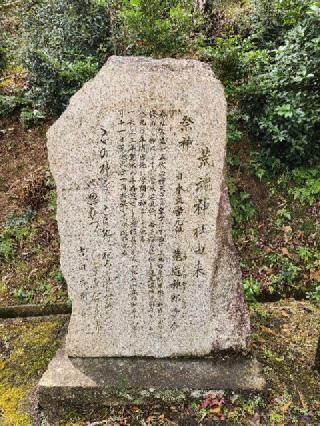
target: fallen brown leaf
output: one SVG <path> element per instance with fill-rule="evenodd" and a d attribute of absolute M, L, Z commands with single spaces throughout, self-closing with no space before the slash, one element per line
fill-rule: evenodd
<path fill-rule="evenodd" d="M 297 390 L 301 404 L 304 409 L 307 409 L 307 405 L 305 401 L 304 395 L 298 390 Z"/>
<path fill-rule="evenodd" d="M 269 328 L 265 326 L 262 325 L 261 327 L 261 331 L 267 334 L 272 336 L 276 336 L 277 335 L 276 332 L 275 332 Z"/>
<path fill-rule="evenodd" d="M 312 270 L 314 269 L 310 270 L 310 280 L 314 280 L 320 282 L 320 271 L 318 270 Z"/>
<path fill-rule="evenodd" d="M 283 413 L 287 412 L 290 407 L 292 403 L 291 401 L 287 403 L 280 407 L 280 409 Z"/>

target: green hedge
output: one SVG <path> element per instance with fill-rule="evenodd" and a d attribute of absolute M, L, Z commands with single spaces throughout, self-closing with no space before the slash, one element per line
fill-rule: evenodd
<path fill-rule="evenodd" d="M 320 39 L 319 35 L 320 21 L 320 7 L 315 3 L 309 7 L 303 20 L 299 22 L 285 34 L 282 43 L 276 49 L 265 51 L 262 63 L 254 65 L 251 69 L 252 73 L 247 84 L 240 88 L 242 107 L 249 115 L 249 129 L 255 138 L 261 145 L 265 162 L 271 167 L 277 164 L 277 160 L 291 167 L 318 163 L 320 159 L 320 143 L 319 139 L 320 125 Z"/>
<path fill-rule="evenodd" d="M 193 10 L 193 2 L 190 0 L 124 0 L 120 1 L 113 1 L 113 7 L 115 11 L 115 25 L 113 29 L 113 43 L 118 54 L 129 55 L 143 55 L 157 57 L 177 57 L 182 56 L 195 50 L 199 38 L 197 33 L 197 29 L 201 22 L 200 16 Z"/>
<path fill-rule="evenodd" d="M 215 71 L 225 84 L 230 101 L 239 108 L 245 120 L 242 124 L 249 132 L 263 163 L 271 170 L 277 171 L 285 167 L 292 168 L 320 163 L 320 145 L 319 141 L 320 121 L 320 46 L 319 28 L 320 24 L 320 2 L 312 0 L 252 0 L 251 25 L 250 34 L 228 34 L 215 40 L 214 44 L 203 50 L 203 55 L 210 60 Z"/>
<path fill-rule="evenodd" d="M 71 95 L 79 89 L 83 83 L 95 75 L 100 66 L 106 61 L 111 52 L 109 38 L 110 34 L 109 15 L 105 2 L 96 0 L 43 0 L 39 2 L 30 1 L 22 12 L 21 38 L 23 46 L 22 53 L 24 66 L 28 69 L 28 78 L 29 94 L 35 106 L 41 109 L 48 109 L 51 113 L 59 114 L 65 107 Z"/>

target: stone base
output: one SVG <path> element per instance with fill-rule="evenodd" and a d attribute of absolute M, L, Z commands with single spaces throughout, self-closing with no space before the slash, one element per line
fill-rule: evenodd
<path fill-rule="evenodd" d="M 254 358 L 237 355 L 221 355 L 212 357 L 198 358 L 157 359 L 151 358 L 92 358 L 84 359 L 67 357 L 63 348 L 58 351 L 38 385 L 38 399 L 40 407 L 48 418 L 56 418 L 63 417 L 70 411 L 84 412 L 109 405 L 126 404 L 146 404 L 150 402 L 174 403 L 192 397 L 201 397 L 209 390 L 231 390 L 255 392 L 263 391 L 265 385 L 265 381 L 260 372 L 260 365 Z"/>

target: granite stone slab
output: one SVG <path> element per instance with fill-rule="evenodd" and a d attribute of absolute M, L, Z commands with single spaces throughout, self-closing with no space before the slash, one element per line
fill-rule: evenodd
<path fill-rule="evenodd" d="M 225 181 L 226 131 L 226 102 L 222 85 L 214 76 L 209 66 L 198 61 L 188 60 L 112 57 L 94 78 L 73 96 L 67 109 L 48 131 L 48 147 L 50 167 L 57 185 L 58 201 L 57 217 L 61 242 L 61 267 L 74 305 L 65 350 L 69 356 L 82 358 L 91 357 L 203 357 L 222 350 L 241 350 L 246 348 L 250 331 L 249 318 L 244 298 L 238 259 L 235 253 L 231 236 L 230 209 Z"/>

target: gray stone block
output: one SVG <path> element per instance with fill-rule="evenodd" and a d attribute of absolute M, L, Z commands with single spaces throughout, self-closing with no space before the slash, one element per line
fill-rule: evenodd
<path fill-rule="evenodd" d="M 249 317 L 243 294 L 239 264 L 231 238 L 230 208 L 225 181 L 226 127 L 226 102 L 222 85 L 215 77 L 209 66 L 199 61 L 126 57 L 112 57 L 96 76 L 73 96 L 67 109 L 48 131 L 48 148 L 50 167 L 57 185 L 58 202 L 57 215 L 61 245 L 61 267 L 74 305 L 65 347 L 68 355 L 76 357 L 104 357 L 149 356 L 153 357 L 204 356 L 220 350 L 240 350 L 246 348 L 250 332 Z"/>
<path fill-rule="evenodd" d="M 61 418 L 74 410 L 83 414 L 108 405 L 125 404 L 146 404 L 150 402 L 170 403 L 179 402 L 201 395 L 210 390 L 235 390 L 245 392 L 261 392 L 265 386 L 265 381 L 261 374 L 260 364 L 250 356 L 243 356 L 239 354 L 220 354 L 212 357 L 190 358 L 166 358 L 162 359 L 150 358 L 68 358 L 63 347 L 53 359 L 38 385 L 38 392 L 39 404 L 49 418 Z"/>

